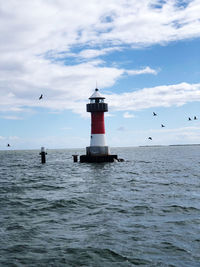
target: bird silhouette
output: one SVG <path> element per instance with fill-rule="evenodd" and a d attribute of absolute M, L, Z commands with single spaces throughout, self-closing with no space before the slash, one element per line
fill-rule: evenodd
<path fill-rule="evenodd" d="M 152 140 L 152 137 L 148 137 L 149 140 Z"/>
<path fill-rule="evenodd" d="M 10 147 L 10 144 L 7 144 L 7 147 Z"/>
<path fill-rule="evenodd" d="M 162 124 L 161 125 L 162 128 L 166 126 Z"/>
<path fill-rule="evenodd" d="M 189 116 L 188 120 L 191 121 L 192 120 Z"/>
<path fill-rule="evenodd" d="M 154 112 L 153 111 L 153 116 L 157 116 L 158 115 Z"/>
<path fill-rule="evenodd" d="M 43 94 L 41 94 L 39 98 L 40 101 L 43 97 Z"/>
<path fill-rule="evenodd" d="M 197 120 L 197 118 L 198 117 L 194 116 L 194 120 Z"/>

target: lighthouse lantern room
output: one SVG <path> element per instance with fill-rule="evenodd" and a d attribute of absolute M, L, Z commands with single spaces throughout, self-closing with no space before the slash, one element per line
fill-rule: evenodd
<path fill-rule="evenodd" d="M 112 162 L 115 158 L 117 161 L 117 155 L 110 155 L 110 151 L 108 146 L 106 144 L 105 132 L 104 113 L 108 111 L 108 104 L 104 102 L 105 97 L 104 97 L 100 94 L 98 89 L 96 87 L 95 91 L 89 99 L 90 101 L 91 102 L 87 104 L 87 112 L 91 112 L 91 127 L 90 146 L 86 148 L 86 155 L 84 155 L 80 156 L 80 161 L 83 162 Z"/>

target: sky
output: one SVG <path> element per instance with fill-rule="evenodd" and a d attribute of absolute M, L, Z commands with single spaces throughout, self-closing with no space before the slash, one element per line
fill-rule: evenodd
<path fill-rule="evenodd" d="M 119 147 L 153 145 L 200 144 L 200 0 L 98 0 L 33 0 L 14 0 L 6 1 L 0 0 L 0 149 L 38 149 L 42 146 L 49 148 L 84 148 L 90 144 L 90 114 L 86 112 L 86 104 L 97 86 L 108 104 L 109 110 L 105 115 L 106 138 L 108 146 Z M 42 93 L 44 99 L 38 99 Z M 12 147 L 7 148 L 8 142 Z M 158 116 L 153 116 L 154 111 Z M 147 139 L 151 136 L 152 140 Z"/>

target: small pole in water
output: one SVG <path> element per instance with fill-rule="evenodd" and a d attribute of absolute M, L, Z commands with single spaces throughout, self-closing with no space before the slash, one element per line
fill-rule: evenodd
<path fill-rule="evenodd" d="M 41 147 L 41 153 L 40 151 L 41 158 L 41 162 L 42 164 L 46 163 L 46 154 L 47 154 L 44 147 Z"/>
<path fill-rule="evenodd" d="M 78 155 L 76 153 L 75 155 L 71 155 L 73 156 L 73 160 L 74 162 L 78 162 Z"/>

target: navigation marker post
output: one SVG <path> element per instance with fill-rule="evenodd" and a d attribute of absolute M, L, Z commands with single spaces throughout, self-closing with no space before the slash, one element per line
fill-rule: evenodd
<path fill-rule="evenodd" d="M 41 162 L 42 164 L 46 163 L 46 156 L 47 154 L 44 147 L 41 147 L 41 153 L 40 151 L 41 158 Z"/>

